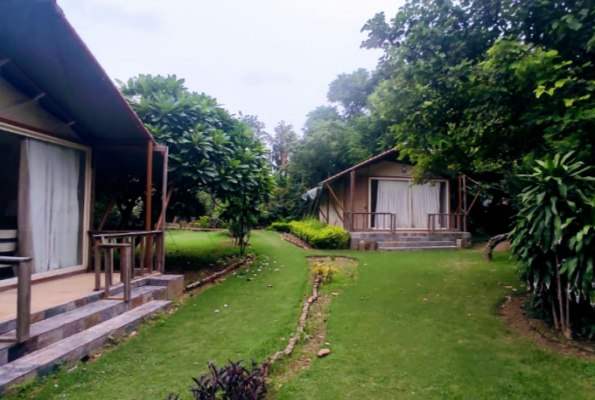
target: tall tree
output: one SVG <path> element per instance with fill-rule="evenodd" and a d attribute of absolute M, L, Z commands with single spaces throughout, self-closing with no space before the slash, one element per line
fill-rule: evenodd
<path fill-rule="evenodd" d="M 407 2 L 389 24 L 380 13 L 363 27 L 370 37 L 362 46 L 369 48 L 380 48 L 386 51 L 379 67 L 386 78 L 370 98 L 370 105 L 373 115 L 387 122 L 396 136 L 397 147 L 402 155 L 418 163 L 419 180 L 431 174 L 466 173 L 488 182 L 503 184 L 513 179 L 517 170 L 526 168 L 527 161 L 558 148 L 581 145 L 590 150 L 593 142 L 582 133 L 593 129 L 588 96 L 593 75 L 594 10 L 591 0 L 552 1 L 471 0 L 461 2 L 445 1 L 413 0 Z M 561 119 L 572 122 L 558 136 L 550 133 L 561 128 Z M 543 85 L 546 96 L 536 97 Z M 580 104 L 580 112 L 568 109 Z M 562 96 L 571 96 L 566 104 Z"/>
<path fill-rule="evenodd" d="M 373 92 L 374 86 L 369 73 L 366 69 L 361 68 L 349 74 L 344 73 L 339 75 L 330 85 L 327 97 L 330 102 L 338 104 L 342 107 L 345 116 L 348 117 L 354 116 L 362 113 L 366 107 L 368 96 Z"/>

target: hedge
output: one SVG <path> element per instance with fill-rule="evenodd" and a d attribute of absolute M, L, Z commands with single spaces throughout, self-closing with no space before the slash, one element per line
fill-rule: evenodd
<path fill-rule="evenodd" d="M 279 222 L 271 224 L 268 229 L 283 232 L 290 232 L 316 249 L 339 249 L 348 247 L 350 237 L 348 232 L 338 226 L 329 226 L 316 220 L 304 220 L 302 221 L 293 221 L 289 223 L 283 223 Z"/>

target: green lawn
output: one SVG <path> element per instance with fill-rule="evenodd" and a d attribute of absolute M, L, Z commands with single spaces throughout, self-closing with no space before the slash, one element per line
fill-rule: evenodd
<path fill-rule="evenodd" d="M 338 253 L 360 259 L 356 284 L 345 285 L 340 295 L 332 299 L 325 340 L 331 343 L 332 355 L 314 361 L 311 367 L 280 387 L 273 379 L 273 399 L 330 399 L 595 399 L 595 363 L 558 355 L 537 348 L 510 331 L 493 312 L 496 305 L 508 292 L 502 284 L 520 285 L 506 254 L 496 254 L 494 263 L 483 263 L 481 254 L 473 251 L 392 253 L 342 251 Z M 179 311 L 138 334 L 127 343 L 104 355 L 97 361 L 80 367 L 73 373 L 62 373 L 44 383 L 35 395 L 36 399 L 163 399 L 171 391 L 184 391 L 190 383 L 190 378 L 204 371 L 207 360 L 263 359 L 284 347 L 291 332 L 295 331 L 305 292 L 309 292 L 306 255 L 312 254 L 281 241 L 277 233 L 255 232 L 252 237 L 255 252 L 271 257 L 270 270 L 262 272 L 251 282 L 235 277 L 200 293 L 182 306 Z M 207 244 L 206 233 L 178 232 L 176 242 L 192 247 L 196 243 Z M 214 242 L 228 240 L 220 234 L 215 236 Z"/>

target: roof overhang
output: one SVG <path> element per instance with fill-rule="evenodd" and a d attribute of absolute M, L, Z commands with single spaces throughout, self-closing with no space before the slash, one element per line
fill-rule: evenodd
<path fill-rule="evenodd" d="M 135 168 L 134 164 L 142 159 L 141 152 L 131 151 L 131 147 L 146 148 L 149 141 L 157 144 L 151 135 L 98 62 L 67 20 L 55 0 L 1 0 L 0 5 L 0 72 L 3 78 L 29 97 L 37 99 L 42 107 L 59 120 L 65 123 L 78 135 L 80 143 L 94 147 L 99 144 L 110 144 L 110 148 L 101 150 L 112 159 L 118 159 L 119 168 Z M 156 159 L 162 162 L 162 156 Z"/>
<path fill-rule="evenodd" d="M 394 158 L 397 154 L 396 149 L 391 149 L 386 151 L 371 158 L 362 162 L 339 173 L 335 175 L 328 178 L 321 182 L 321 185 L 329 183 L 353 171 L 374 163 L 382 161 L 389 158 Z"/>

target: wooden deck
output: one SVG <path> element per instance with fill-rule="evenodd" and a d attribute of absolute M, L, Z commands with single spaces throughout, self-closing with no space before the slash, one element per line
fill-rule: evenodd
<path fill-rule="evenodd" d="M 94 293 L 95 281 L 95 277 L 93 273 L 85 273 L 54 280 L 33 284 L 32 289 L 31 313 L 35 313 L 76 299 L 92 293 Z M 0 321 L 16 318 L 17 288 L 0 292 Z M 119 273 L 115 274 L 114 282 L 119 282 Z"/>

